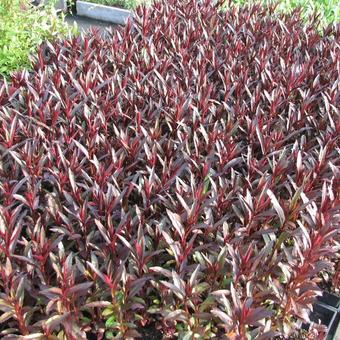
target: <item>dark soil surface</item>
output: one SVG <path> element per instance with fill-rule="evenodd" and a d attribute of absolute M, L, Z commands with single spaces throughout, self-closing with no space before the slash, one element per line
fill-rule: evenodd
<path fill-rule="evenodd" d="M 340 296 L 340 292 L 335 290 L 335 289 L 332 285 L 330 281 L 330 278 L 327 282 L 324 278 L 321 279 L 323 280 L 319 282 L 318 285 L 321 290 L 322 288 L 322 290 L 335 295 Z"/>
<path fill-rule="evenodd" d="M 163 336 L 161 332 L 155 328 L 155 326 L 151 324 L 146 327 L 136 330 L 141 334 L 142 334 L 141 340 L 159 340 L 163 339 Z"/>
<path fill-rule="evenodd" d="M 275 337 L 273 340 L 302 340 L 306 339 L 306 330 L 302 329 L 295 334 L 293 334 L 287 338 L 280 336 Z"/>

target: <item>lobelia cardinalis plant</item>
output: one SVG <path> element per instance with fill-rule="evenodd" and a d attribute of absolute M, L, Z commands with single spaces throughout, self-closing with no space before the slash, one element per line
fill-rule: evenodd
<path fill-rule="evenodd" d="M 151 327 L 165 338 L 204 339 L 215 337 L 222 339 L 265 339 L 294 336 L 303 321 L 308 321 L 313 302 L 320 293 L 320 271 L 329 273 L 335 289 L 339 283 L 339 109 L 339 26 L 329 26 L 321 33 L 315 28 L 316 20 L 304 25 L 297 10 L 290 15 L 277 14 L 272 6 L 224 7 L 222 2 L 168 0 L 136 9 L 136 15 L 126 25 L 103 35 L 94 30 L 85 35 L 41 45 L 34 60 L 34 71 L 17 73 L 0 83 L 0 332 L 2 339 L 124 339 L 141 337 Z M 320 338 L 325 330 L 321 325 L 313 325 L 305 337 Z"/>

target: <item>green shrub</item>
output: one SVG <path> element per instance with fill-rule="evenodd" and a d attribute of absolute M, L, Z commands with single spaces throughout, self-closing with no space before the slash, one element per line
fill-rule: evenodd
<path fill-rule="evenodd" d="M 55 9 L 51 6 L 44 6 L 34 7 L 29 4 L 28 0 L 0 0 L 0 74 L 7 76 L 11 71 L 25 68 L 30 66 L 29 53 L 35 51 L 37 46 L 45 40 L 52 40 L 60 36 L 64 36 L 68 33 L 69 29 L 62 17 L 58 17 Z"/>
<path fill-rule="evenodd" d="M 322 26 L 333 23 L 339 23 L 340 19 L 340 2 L 337 0 L 276 0 L 278 1 L 270 0 L 263 0 L 259 2 L 266 3 L 272 3 L 276 2 L 278 5 L 277 10 L 285 12 L 285 13 L 290 12 L 296 8 L 300 7 L 302 11 L 302 17 L 305 19 L 314 13 L 318 13 L 320 16 Z M 246 4 L 251 4 L 255 1 L 249 0 L 231 0 L 232 3 L 243 5 Z"/>

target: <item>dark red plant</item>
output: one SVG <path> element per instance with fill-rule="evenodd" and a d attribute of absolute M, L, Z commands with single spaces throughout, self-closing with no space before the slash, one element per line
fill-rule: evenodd
<path fill-rule="evenodd" d="M 313 301 L 319 293 L 319 272 L 333 273 L 333 284 L 339 284 L 339 149 L 340 124 L 339 113 L 339 26 L 329 27 L 319 34 L 314 24 L 304 25 L 297 12 L 287 16 L 257 5 L 238 9 L 231 6 L 222 12 L 221 5 L 207 1 L 183 1 L 167 0 L 147 8 L 139 7 L 135 17 L 125 27 L 103 34 L 93 30 L 86 35 L 41 45 L 37 53 L 32 72 L 13 73 L 11 81 L 0 83 L 0 334 L 3 339 L 35 339 L 138 338 L 150 325 L 167 337 L 190 339 L 222 338 L 233 339 L 288 337 L 299 329 L 302 322 L 308 320 Z M 324 328 L 313 326 L 308 337 L 322 337 Z"/>

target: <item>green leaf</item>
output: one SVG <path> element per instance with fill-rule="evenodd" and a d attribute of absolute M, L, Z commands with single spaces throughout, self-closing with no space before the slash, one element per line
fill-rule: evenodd
<path fill-rule="evenodd" d="M 123 292 L 119 291 L 117 293 L 116 291 L 115 298 L 117 303 L 121 304 L 123 302 L 124 296 Z"/>
<path fill-rule="evenodd" d="M 211 174 L 209 172 L 208 174 L 204 179 L 204 183 L 203 194 L 205 194 L 209 191 L 210 183 L 210 178 Z"/>
<path fill-rule="evenodd" d="M 189 340 L 193 339 L 194 333 L 191 331 L 187 331 L 182 334 L 181 335 L 180 339 L 185 340 Z"/>
<path fill-rule="evenodd" d="M 193 291 L 194 294 L 200 294 L 204 292 L 205 291 L 210 288 L 210 285 L 208 283 L 204 282 L 202 283 L 200 283 L 194 286 Z"/>
<path fill-rule="evenodd" d="M 183 324 L 179 323 L 177 323 L 176 326 L 176 330 L 179 331 L 184 331 L 184 327 Z"/>
<path fill-rule="evenodd" d="M 147 308 L 147 312 L 151 314 L 155 314 L 160 312 L 161 309 L 157 306 L 151 306 L 148 310 Z"/>
<path fill-rule="evenodd" d="M 109 308 L 105 308 L 102 312 L 102 316 L 106 317 L 112 315 L 114 312 L 112 308 L 113 307 L 107 307 Z"/>
<path fill-rule="evenodd" d="M 214 297 L 213 296 L 209 296 L 200 304 L 199 309 L 200 312 L 203 312 L 208 308 L 216 303 L 215 301 L 216 301 Z"/>
<path fill-rule="evenodd" d="M 106 332 L 105 335 L 106 339 L 113 339 L 115 337 L 113 333 L 114 332 L 108 331 L 110 332 Z"/>
<path fill-rule="evenodd" d="M 119 324 L 120 323 L 116 322 L 116 317 L 117 316 L 113 315 L 107 319 L 105 323 L 106 328 L 112 328 L 118 326 Z"/>

